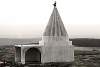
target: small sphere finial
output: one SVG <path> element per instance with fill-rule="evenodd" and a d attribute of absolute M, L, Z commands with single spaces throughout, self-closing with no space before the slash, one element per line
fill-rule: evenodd
<path fill-rule="evenodd" d="M 53 5 L 54 5 L 55 8 L 56 6 L 56 0 Z"/>

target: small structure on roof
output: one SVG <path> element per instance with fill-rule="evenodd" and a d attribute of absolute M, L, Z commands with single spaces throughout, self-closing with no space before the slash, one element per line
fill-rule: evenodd
<path fill-rule="evenodd" d="M 32 64 L 36 63 L 34 64 L 39 63 L 43 63 L 58 62 L 73 62 L 74 60 L 74 48 L 71 41 L 69 41 L 69 38 L 66 30 L 60 16 L 56 6 L 56 3 L 54 3 L 54 8 L 50 18 L 47 26 L 43 34 L 42 39 L 39 43 L 40 44 L 20 45 L 16 45 L 16 52 L 15 61 L 17 62 L 21 62 L 23 64 L 34 63 Z"/>

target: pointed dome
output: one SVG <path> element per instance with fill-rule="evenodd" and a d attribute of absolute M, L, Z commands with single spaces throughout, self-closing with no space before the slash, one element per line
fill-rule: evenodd
<path fill-rule="evenodd" d="M 68 35 L 65 28 L 60 16 L 56 7 L 55 5 L 54 8 L 50 18 L 47 26 L 43 34 L 43 36 L 68 36 Z"/>

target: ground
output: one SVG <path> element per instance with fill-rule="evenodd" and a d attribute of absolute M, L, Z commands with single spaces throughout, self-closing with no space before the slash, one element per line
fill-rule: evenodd
<path fill-rule="evenodd" d="M 75 50 L 75 51 L 74 55 L 75 54 L 74 58 L 75 56 L 75 61 L 73 63 L 70 67 L 100 67 L 100 51 L 98 50 L 89 51 L 85 51 Z M 3 46 L 0 50 L 0 60 L 1 62 L 4 58 L 6 62 L 7 59 L 7 62 L 10 58 L 10 62 L 11 60 L 13 63 L 14 56 L 14 51 L 13 51 L 11 47 L 7 48 L 3 48 Z M 13 52 L 11 52 L 12 50 Z M 11 48 L 11 49 L 10 50 L 10 48 Z"/>
<path fill-rule="evenodd" d="M 75 51 L 75 60 L 72 66 L 70 67 L 100 67 L 100 51 L 95 50 L 93 51 Z"/>

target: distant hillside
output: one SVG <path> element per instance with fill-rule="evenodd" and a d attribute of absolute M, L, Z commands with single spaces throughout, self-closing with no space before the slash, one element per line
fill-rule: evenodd
<path fill-rule="evenodd" d="M 38 44 L 41 39 L 42 38 L 37 38 L 23 39 L 19 39 L 11 38 L 13 39 L 9 38 L 11 39 L 7 38 L 0 38 L 0 46 L 9 46 L 19 44 L 28 44 L 37 43 Z M 71 40 L 73 45 L 78 46 L 79 46 L 82 47 L 80 46 L 85 47 L 100 47 L 100 39 L 96 39 L 82 38 L 75 38 L 73 39 L 69 39 Z"/>
<path fill-rule="evenodd" d="M 72 41 L 73 45 L 83 47 L 100 47 L 100 39 L 95 39 L 83 38 L 76 38 L 74 39 L 69 39 Z"/>
<path fill-rule="evenodd" d="M 42 39 L 40 38 L 29 38 L 31 39 L 27 38 L 22 38 L 24 39 L 20 38 L 19 39 L 17 38 L 0 38 L 0 46 L 10 46 L 18 44 L 26 44 L 39 43 L 39 41 Z"/>

